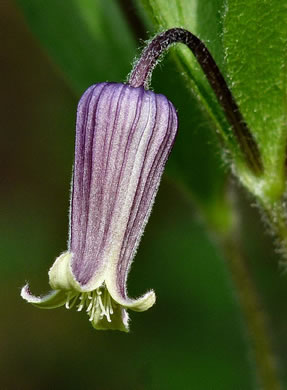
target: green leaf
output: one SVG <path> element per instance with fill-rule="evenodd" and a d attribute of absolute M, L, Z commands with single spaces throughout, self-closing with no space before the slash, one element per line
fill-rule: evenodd
<path fill-rule="evenodd" d="M 110 0 L 108 8 L 103 0 L 72 0 L 68 2 L 55 0 L 17 0 L 26 17 L 30 27 L 50 56 L 60 68 L 64 76 L 77 95 L 81 93 L 91 84 L 107 80 L 112 81 L 123 81 L 130 70 L 130 65 L 133 59 L 136 47 L 135 42 L 123 18 L 116 1 Z"/>
<path fill-rule="evenodd" d="M 256 182 L 253 177 L 246 177 L 241 173 L 244 183 L 258 198 L 275 200 L 280 197 L 285 189 L 285 175 L 286 141 L 287 133 L 286 129 L 287 99 L 286 93 L 287 29 L 287 2 L 277 0 L 265 1 L 250 0 L 247 2 L 239 0 L 228 0 L 224 17 L 224 36 L 223 40 L 226 57 L 227 71 L 232 89 L 247 122 L 257 140 L 263 159 L 265 174 L 262 182 Z"/>

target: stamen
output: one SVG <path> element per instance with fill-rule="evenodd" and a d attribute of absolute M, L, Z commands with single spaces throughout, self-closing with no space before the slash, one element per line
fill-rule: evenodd
<path fill-rule="evenodd" d="M 90 315 L 89 321 L 93 321 L 95 314 L 95 313 L 97 306 L 97 297 L 94 291 L 93 296 L 93 301 L 92 299 L 93 304 L 92 309 Z"/>
<path fill-rule="evenodd" d="M 75 304 L 79 295 L 80 294 L 73 295 L 73 293 L 69 292 L 67 295 L 67 299 L 65 305 L 66 309 L 71 309 Z M 71 302 L 72 300 L 72 304 Z"/>
<path fill-rule="evenodd" d="M 110 316 L 109 309 L 108 309 L 105 314 L 108 322 L 111 322 Z"/>
<path fill-rule="evenodd" d="M 97 290 L 98 296 L 98 302 L 102 311 L 101 313 L 101 317 L 103 317 L 106 313 L 105 307 L 102 301 L 101 294 L 101 293 L 99 294 Z M 107 294 L 104 294 L 104 298 L 105 300 L 105 295 Z"/>
<path fill-rule="evenodd" d="M 69 305 L 69 309 L 73 308 L 79 296 L 79 294 L 76 294 L 78 295 L 74 295 L 76 296 L 71 299 L 73 299 L 71 304 Z"/>
<path fill-rule="evenodd" d="M 80 303 L 77 307 L 77 311 L 80 312 L 83 308 L 88 297 L 87 298 L 87 294 L 83 293 L 82 292 L 79 298 L 81 302 Z"/>
<path fill-rule="evenodd" d="M 93 304 L 93 300 L 91 296 L 87 296 L 89 297 L 87 298 L 91 300 L 87 308 L 86 312 L 89 312 L 92 308 Z"/>
<path fill-rule="evenodd" d="M 105 286 L 102 286 L 91 292 L 83 292 L 79 294 L 73 294 L 73 292 L 69 292 L 67 295 L 67 298 L 65 306 L 67 309 L 71 309 L 75 304 L 77 309 L 77 311 L 81 311 L 86 305 L 86 311 L 89 316 L 89 322 L 95 320 L 96 315 L 101 319 L 106 318 L 108 322 L 111 322 L 111 316 L 114 312 L 111 296 Z M 78 302 L 77 306 L 75 302 Z M 98 311 L 98 315 L 96 314 Z"/>
<path fill-rule="evenodd" d="M 65 305 L 66 309 L 70 309 L 70 306 L 69 305 L 72 294 L 73 293 L 68 293 L 67 295 L 67 299 Z"/>
<path fill-rule="evenodd" d="M 109 311 L 111 315 L 114 313 L 113 310 L 111 297 L 112 296 L 108 295 L 108 305 Z"/>

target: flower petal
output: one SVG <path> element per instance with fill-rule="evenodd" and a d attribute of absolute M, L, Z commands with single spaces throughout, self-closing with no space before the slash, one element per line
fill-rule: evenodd
<path fill-rule="evenodd" d="M 76 141 L 75 162 L 71 210 L 71 228 L 70 251 L 74 254 L 72 262 L 72 271 L 77 281 L 87 290 L 93 290 L 101 284 L 108 264 L 113 258 L 118 259 L 118 254 L 114 242 L 119 246 L 121 237 L 114 237 L 114 229 L 112 225 L 115 213 L 115 204 L 118 197 L 119 189 L 123 192 L 123 167 L 130 153 L 131 134 L 135 133 L 138 141 L 144 132 L 146 123 L 149 118 L 141 114 L 142 97 L 146 94 L 142 88 L 132 88 L 123 84 L 109 83 L 103 83 L 92 87 L 84 94 L 79 103 L 76 134 Z M 137 123 L 140 116 L 141 121 Z"/>
<path fill-rule="evenodd" d="M 98 330 L 118 330 L 126 332 L 130 331 L 129 330 L 129 323 L 128 325 L 129 317 L 127 311 L 122 307 L 119 305 L 114 305 L 113 308 L 113 313 L 110 318 L 112 319 L 109 322 L 106 316 L 102 317 L 97 313 L 97 314 L 91 322 L 94 328 Z"/>
<path fill-rule="evenodd" d="M 111 255 L 105 282 L 112 297 L 124 306 L 138 311 L 147 310 L 155 301 L 155 296 L 153 292 L 149 292 L 139 299 L 134 301 L 127 298 L 126 285 L 127 275 L 145 226 L 148 220 L 159 185 L 165 164 L 174 142 L 177 129 L 177 116 L 173 105 L 162 95 L 158 95 L 146 90 L 141 109 L 141 116 L 149 118 L 139 142 L 135 135 L 131 136 L 130 147 L 132 151 L 126 158 L 128 160 L 123 166 L 122 178 L 119 184 L 118 196 L 114 206 L 114 214 L 111 222 L 113 250 L 117 255 Z"/>
<path fill-rule="evenodd" d="M 49 309 L 56 308 L 62 306 L 66 303 L 67 297 L 67 292 L 59 290 L 53 290 L 49 293 L 44 296 L 40 297 L 32 295 L 30 291 L 28 283 L 22 288 L 21 293 L 21 297 L 30 303 L 37 307 L 45 309 Z"/>
<path fill-rule="evenodd" d="M 131 299 L 127 297 L 125 297 L 114 287 L 117 285 L 107 283 L 107 288 L 112 298 L 120 305 L 127 309 L 130 309 L 134 311 L 140 312 L 148 310 L 149 308 L 153 306 L 156 300 L 156 297 L 154 291 L 152 290 L 149 291 L 142 296 L 136 299 Z"/>
<path fill-rule="evenodd" d="M 167 157 L 173 144 L 177 128 L 177 120 L 175 110 L 170 102 L 162 95 L 155 94 L 140 87 L 134 88 L 124 84 L 102 83 L 89 88 L 80 100 L 77 121 L 75 161 L 71 207 L 70 250 L 73 254 L 71 265 L 73 275 L 81 287 L 82 291 L 90 291 L 99 287 L 108 276 L 110 289 L 117 290 L 111 287 L 112 281 L 120 285 L 120 294 L 123 300 L 126 300 L 125 285 L 126 277 L 134 254 L 150 212 Z M 141 301 L 155 301 L 149 294 Z M 142 305 L 148 307 L 151 303 Z"/>
<path fill-rule="evenodd" d="M 107 83 L 101 83 L 91 87 L 85 92 L 80 101 L 78 106 L 76 130 L 75 158 L 72 190 L 70 228 L 69 251 L 73 253 L 72 271 L 79 284 L 85 285 L 91 278 L 94 274 L 93 286 L 87 286 L 86 290 L 92 290 L 98 287 L 103 281 L 105 267 L 101 256 L 98 254 L 103 233 L 101 226 L 100 212 L 102 203 L 102 190 L 101 186 L 102 178 L 102 160 L 100 154 L 100 150 L 103 144 L 104 132 L 98 131 L 98 126 L 105 126 L 100 120 L 98 105 L 100 95 L 104 104 L 108 104 L 107 99 L 107 94 L 105 91 Z"/>
<path fill-rule="evenodd" d="M 75 279 L 73 274 L 71 270 L 71 262 L 73 255 L 70 251 L 66 251 L 59 256 L 55 261 L 49 271 L 49 283 L 52 289 L 55 290 L 74 291 L 78 293 L 83 292 L 80 285 Z"/>

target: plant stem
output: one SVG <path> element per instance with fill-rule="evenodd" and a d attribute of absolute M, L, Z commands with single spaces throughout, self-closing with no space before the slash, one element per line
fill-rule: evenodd
<path fill-rule="evenodd" d="M 183 43 L 192 51 L 204 73 L 220 104 L 231 126 L 233 134 L 237 140 L 238 144 L 245 159 L 251 170 L 256 176 L 260 176 L 263 172 L 263 167 L 259 150 L 257 144 L 244 119 L 241 113 L 233 95 L 216 63 L 208 49 L 202 41 L 189 31 L 184 29 L 175 27 L 155 36 L 143 51 L 139 59 L 135 65 L 128 79 L 128 84 L 135 88 L 142 86 L 146 89 L 148 88 L 152 72 L 160 57 L 166 52 L 168 48 L 177 43 Z"/>
<path fill-rule="evenodd" d="M 266 322 L 266 317 L 261 305 L 258 295 L 241 250 L 239 246 L 238 238 L 232 233 L 221 242 L 230 272 L 235 286 L 240 307 L 246 324 L 249 341 L 255 362 L 255 371 L 259 384 L 258 388 L 265 390 L 278 390 L 282 389 L 280 382 L 276 358 L 272 347 L 271 340 Z"/>
<path fill-rule="evenodd" d="M 218 223 L 217 219 L 208 213 L 195 198 L 193 201 L 199 209 L 203 219 L 205 227 L 214 238 L 219 250 L 225 259 L 227 268 L 231 277 L 234 290 L 242 317 L 248 341 L 248 346 L 252 354 L 251 363 L 253 363 L 254 375 L 258 385 L 257 388 L 261 390 L 282 390 L 282 387 L 277 362 L 277 357 L 273 350 L 272 341 L 267 322 L 267 317 L 264 311 L 255 285 L 252 276 L 249 271 L 245 256 L 242 250 L 240 229 L 236 222 L 239 218 L 234 204 L 227 195 L 230 193 L 230 182 L 227 181 L 223 198 L 225 201 L 221 206 L 221 211 L 220 215 L 229 213 L 229 217 L 225 218 L 225 224 Z M 275 214 L 280 222 L 276 232 L 280 234 L 287 252 L 287 232 L 286 221 L 282 218 L 286 215 L 280 211 L 284 204 L 281 204 L 281 208 L 278 206 L 272 210 L 273 220 Z M 190 195 L 187 189 L 178 182 L 177 184 L 190 202 Z"/>
<path fill-rule="evenodd" d="M 278 200 L 272 203 L 265 200 L 262 206 L 265 212 L 267 218 L 267 222 L 271 230 L 271 234 L 275 236 L 276 244 L 279 248 L 279 252 L 287 259 L 287 228 L 286 207 L 286 203 L 283 198 Z"/>

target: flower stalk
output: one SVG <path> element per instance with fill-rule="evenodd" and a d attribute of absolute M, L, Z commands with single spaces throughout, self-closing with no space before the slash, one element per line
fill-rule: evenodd
<path fill-rule="evenodd" d="M 203 42 L 193 34 L 187 30 L 180 28 L 172 28 L 156 36 L 148 45 L 143 52 L 131 73 L 129 77 L 129 84 L 135 87 L 142 86 L 148 88 L 153 70 L 159 59 L 168 48 L 177 43 L 183 43 L 192 51 L 210 84 L 231 126 L 232 131 L 238 142 L 241 151 L 250 169 L 254 175 L 259 176 L 263 173 L 263 167 L 259 150 L 255 140 L 247 125 L 231 92 L 221 72 L 209 51 Z"/>
<path fill-rule="evenodd" d="M 273 349 L 272 340 L 270 336 L 266 317 L 253 281 L 240 246 L 239 241 L 238 233 L 234 230 L 219 240 L 220 245 L 226 259 L 227 265 L 230 272 L 237 297 L 242 313 L 242 315 L 247 332 L 247 339 L 251 352 L 251 356 L 253 359 L 255 379 L 259 388 L 266 390 L 282 390 L 279 373 L 277 357 Z"/>

